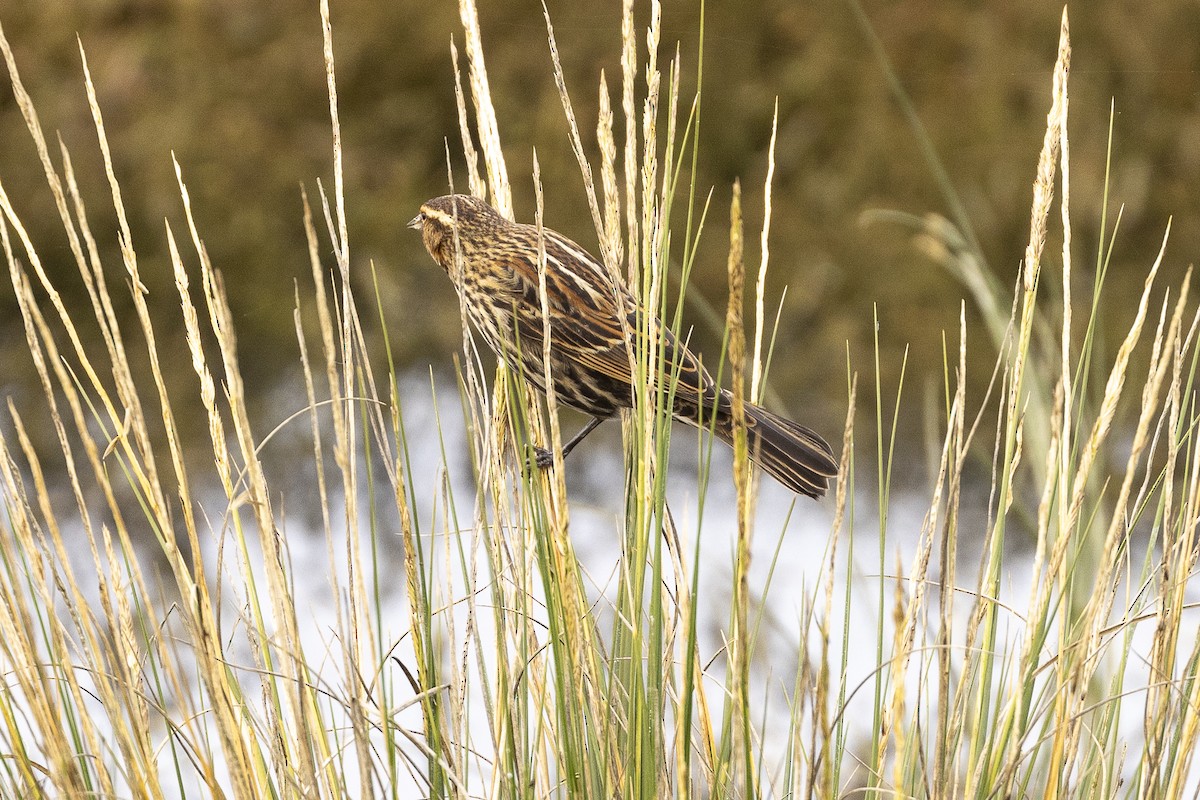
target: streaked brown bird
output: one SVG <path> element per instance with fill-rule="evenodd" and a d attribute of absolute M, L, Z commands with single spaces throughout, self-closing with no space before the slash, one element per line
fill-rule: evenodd
<path fill-rule="evenodd" d="M 407 226 L 420 231 L 426 249 L 454 280 L 469 319 L 501 360 L 521 369 L 526 380 L 545 392 L 542 304 L 539 295 L 539 231 L 535 226 L 509 222 L 484 201 L 469 195 L 449 195 L 428 200 Z M 593 417 L 563 448 L 564 457 L 594 428 L 633 402 L 631 365 L 621 318 L 629 331 L 638 331 L 642 311 L 624 283 L 615 280 L 593 256 L 569 238 L 543 227 L 546 273 L 546 299 L 549 313 L 551 373 L 558 401 Z M 753 460 L 791 490 L 816 498 L 822 497 L 839 469 L 830 447 L 816 432 L 748 402 L 745 407 L 749 449 Z M 679 375 L 674 399 L 673 416 L 690 424 L 708 427 L 727 444 L 733 441 L 732 394 L 718 388 L 697 357 L 662 324 L 657 324 L 666 365 L 678 365 Z M 542 467 L 550 464 L 549 452 L 541 451 L 537 460 Z"/>

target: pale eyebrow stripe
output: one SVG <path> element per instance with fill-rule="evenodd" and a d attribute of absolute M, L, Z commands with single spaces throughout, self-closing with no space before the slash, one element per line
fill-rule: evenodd
<path fill-rule="evenodd" d="M 436 209 L 428 209 L 423 212 L 427 218 L 435 219 L 443 223 L 449 224 L 453 224 L 454 218 L 446 213 Z"/>

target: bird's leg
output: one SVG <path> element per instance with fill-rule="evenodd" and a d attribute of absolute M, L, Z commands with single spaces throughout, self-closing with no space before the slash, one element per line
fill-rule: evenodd
<path fill-rule="evenodd" d="M 563 459 L 589 434 L 605 420 L 601 417 L 592 417 L 582 429 L 563 445 L 562 451 Z M 550 467 L 553 463 L 553 450 L 546 448 L 534 447 L 537 467 L 544 469 Z"/>

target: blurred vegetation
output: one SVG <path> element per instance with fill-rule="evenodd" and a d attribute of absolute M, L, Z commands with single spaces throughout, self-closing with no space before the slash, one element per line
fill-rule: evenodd
<path fill-rule="evenodd" d="M 0 5 L 0 18 L 47 131 L 59 131 L 71 150 L 102 247 L 116 253 L 115 220 L 99 216 L 108 192 L 84 93 L 76 35 L 86 49 L 128 207 L 145 285 L 166 304 L 175 304 L 162 221 L 183 218 L 169 154 L 179 157 L 209 253 L 226 278 L 248 379 L 267 403 L 296 361 L 292 322 L 294 282 L 307 276 L 299 190 L 331 175 L 331 146 L 317 4 L 278 0 L 95 0 Z M 946 213 L 947 207 L 847 1 L 773 1 L 751 4 L 714 0 L 707 5 L 700 187 L 715 186 L 715 208 L 726 208 L 732 179 L 745 182 L 748 226 L 759 220 L 773 105 L 778 96 L 779 124 L 771 248 L 774 298 L 788 285 L 772 375 L 789 409 L 819 427 L 835 430 L 843 414 L 845 342 L 864 362 L 871 340 L 871 304 L 878 302 L 887 376 L 907 343 L 918 375 L 940 370 L 942 329 L 955 330 L 963 288 L 916 249 L 901 229 L 859 223 L 863 211 L 879 208 Z M 452 3 L 332 2 L 352 255 L 364 290 L 375 261 L 403 363 L 448 365 L 461 336 L 452 288 L 404 226 L 421 200 L 447 190 L 445 139 L 458 151 L 449 42 L 459 23 Z M 1113 200 L 1126 206 L 1109 282 L 1114 294 L 1139 288 L 1169 215 L 1175 216 L 1165 278 L 1171 284 L 1200 248 L 1200 52 L 1200 4 L 1098 0 L 1072 10 L 1072 178 L 1077 275 L 1086 289 L 1097 242 L 1110 101 L 1116 99 Z M 1003 283 L 1012 284 L 1028 235 L 1031 183 L 1045 123 L 1061 6 L 1042 2 L 983 3 L 867 0 L 864 7 L 972 219 L 984 255 Z M 548 197 L 548 224 L 594 248 L 596 242 L 553 82 L 540 7 L 534 0 L 492 0 L 480 12 L 492 86 L 521 218 L 532 218 L 531 156 L 536 148 Z M 0 92 L 0 176 L 40 250 L 67 296 L 85 302 L 29 137 L 9 91 Z M 619 3 L 548 2 L 584 135 L 595 127 L 597 75 L 605 68 L 614 89 L 619 79 Z M 20 396 L 32 376 L 11 290 L 0 291 L 0 391 Z M 693 281 L 710 302 L 723 308 L 727 231 L 716 222 L 707 229 Z M 698 5 L 673 0 L 664 3 L 662 40 L 679 42 L 687 76 L 693 75 L 699 36 Z M 183 336 L 169 307 L 158 318 L 163 339 Z M 1113 330 L 1125 330 L 1133 313 L 1112 315 Z M 195 380 L 187 363 L 176 363 L 174 378 Z M 971 353 L 990 362 L 988 344 L 977 342 Z M 747 257 L 756 264 L 758 236 L 749 236 Z M 712 347 L 714 334 L 700 332 L 700 347 Z M 464 187 L 464 165 L 454 161 L 456 180 Z M 1061 246 L 1049 244 L 1051 270 Z"/>

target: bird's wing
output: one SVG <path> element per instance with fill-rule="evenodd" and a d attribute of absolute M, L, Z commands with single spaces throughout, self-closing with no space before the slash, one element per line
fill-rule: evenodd
<path fill-rule="evenodd" d="M 614 281 L 607 270 L 583 248 L 548 229 L 544 236 L 546 259 L 546 298 L 550 314 L 552 342 L 558 355 L 596 374 L 620 383 L 632 384 L 631 357 L 621 322 L 622 316 L 631 337 L 648 332 L 648 321 L 623 283 Z M 663 369 L 669 375 L 677 366 L 679 375 L 676 392 L 680 399 L 694 399 L 698 395 L 710 401 L 719 395 L 711 377 L 699 360 L 661 321 L 655 318 L 656 340 L 662 345 Z M 543 324 L 539 294 L 537 260 L 524 255 L 515 259 L 513 277 L 517 284 L 513 295 L 522 298 L 522 308 L 517 310 L 518 331 L 524 343 L 541 345 Z"/>

